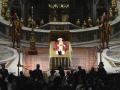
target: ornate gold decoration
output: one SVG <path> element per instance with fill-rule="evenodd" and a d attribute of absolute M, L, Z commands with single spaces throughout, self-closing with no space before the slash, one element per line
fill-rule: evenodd
<path fill-rule="evenodd" d="M 83 24 L 83 28 L 86 28 L 87 26 L 87 24 L 85 20 L 84 20 Z"/>
<path fill-rule="evenodd" d="M 91 17 L 88 17 L 88 26 L 91 27 L 92 27 L 92 21 Z"/>
<path fill-rule="evenodd" d="M 109 18 L 112 19 L 113 17 L 113 12 L 111 7 L 109 10 Z"/>
<path fill-rule="evenodd" d="M 40 25 L 40 26 L 44 24 L 44 20 L 42 19 L 41 18 Z"/>
<path fill-rule="evenodd" d="M 67 13 L 66 15 L 62 15 L 62 22 L 68 22 L 69 15 L 68 17 Z"/>
<path fill-rule="evenodd" d="M 8 0 L 3 0 L 2 3 L 1 16 L 2 14 L 3 18 L 4 16 L 7 21 L 9 16 L 8 9 Z"/>
<path fill-rule="evenodd" d="M 4 18 L 6 11 L 5 13 L 5 8 L 2 8 L 1 11 L 1 16 L 3 16 Z"/>
<path fill-rule="evenodd" d="M 27 22 L 27 26 L 30 27 L 31 27 L 32 18 L 33 17 L 29 16 Z"/>
<path fill-rule="evenodd" d="M 118 9 L 116 7 L 114 11 L 116 17 L 117 15 L 118 17 Z"/>
<path fill-rule="evenodd" d="M 81 23 L 79 17 L 76 22 L 76 25 L 79 26 L 80 26 Z"/>
<path fill-rule="evenodd" d="M 112 3 L 112 7 L 113 9 L 117 7 L 117 1 L 116 0 L 112 0 L 111 5 Z"/>
<path fill-rule="evenodd" d="M 10 11 L 8 9 L 5 15 L 5 19 L 7 20 L 10 20 Z"/>
<path fill-rule="evenodd" d="M 29 48 L 28 54 L 32 55 L 36 55 L 37 54 L 36 45 L 35 47 L 36 43 L 36 36 L 34 30 L 34 29 L 36 25 L 36 23 L 33 19 L 33 5 L 31 11 L 32 9 L 32 16 L 30 20 L 31 20 L 32 30 L 31 30 L 30 43 L 30 50 Z"/>
<path fill-rule="evenodd" d="M 51 3 L 47 5 L 49 6 L 48 7 L 52 9 L 59 9 L 57 8 L 61 9 L 65 9 L 69 8 L 69 4 L 67 3 Z"/>
<path fill-rule="evenodd" d="M 113 16 L 117 16 L 118 15 L 117 2 L 116 0 L 112 0 L 111 3 L 111 5 Z"/>
<path fill-rule="evenodd" d="M 97 17 L 96 23 L 98 26 L 100 22 L 99 17 L 98 19 Z"/>
<path fill-rule="evenodd" d="M 57 20 L 55 15 L 53 18 L 53 22 L 56 22 Z"/>

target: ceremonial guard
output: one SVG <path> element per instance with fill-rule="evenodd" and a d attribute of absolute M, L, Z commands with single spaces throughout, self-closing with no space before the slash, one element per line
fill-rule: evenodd
<path fill-rule="evenodd" d="M 100 28 L 101 31 L 102 29 L 100 37 L 101 42 L 100 40 L 101 46 L 104 50 L 104 48 L 110 48 L 108 46 L 111 32 L 112 28 L 111 30 L 111 25 L 106 21 L 105 21 L 100 25 L 99 29 Z"/>
<path fill-rule="evenodd" d="M 19 19 L 15 19 L 17 20 L 13 20 L 11 23 L 11 30 L 12 28 L 11 32 L 12 36 L 11 34 L 12 38 L 13 47 L 14 49 L 16 45 L 18 49 L 20 46 L 21 32 L 22 23 L 21 22 Z"/>

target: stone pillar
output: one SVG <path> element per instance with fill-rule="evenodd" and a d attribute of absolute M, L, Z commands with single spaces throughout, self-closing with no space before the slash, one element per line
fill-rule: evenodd
<path fill-rule="evenodd" d="M 92 20 L 93 18 L 93 24 L 95 24 L 97 19 L 97 5 L 99 1 L 100 0 L 92 0 L 92 7 L 93 11 L 91 12 L 93 12 L 92 17 L 93 15 Z"/>
<path fill-rule="evenodd" d="M 105 7 L 107 11 L 107 15 L 109 11 L 109 1 L 108 0 L 104 0 L 105 4 Z"/>
<path fill-rule="evenodd" d="M 20 4 L 21 12 L 21 17 L 24 21 L 24 10 L 25 12 L 24 7 L 24 0 L 20 0 Z"/>
<path fill-rule="evenodd" d="M 92 0 L 92 4 L 93 8 L 92 6 L 93 12 L 93 16 L 92 14 L 93 18 L 92 16 L 93 22 L 94 23 L 96 23 L 97 16 L 96 9 L 96 0 Z"/>
<path fill-rule="evenodd" d="M 29 13 L 30 9 L 29 11 L 30 7 L 31 9 L 30 2 L 26 3 L 28 2 L 24 2 L 23 9 L 24 7 L 23 16 L 23 20 L 25 21 L 24 24 L 26 25 L 28 23 L 26 23 L 28 19 L 28 17 L 32 14 Z M 30 14 L 30 15 L 29 16 L 29 14 Z"/>

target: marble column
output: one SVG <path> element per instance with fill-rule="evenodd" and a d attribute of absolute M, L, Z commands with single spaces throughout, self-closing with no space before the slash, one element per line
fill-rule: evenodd
<path fill-rule="evenodd" d="M 93 13 L 92 18 L 93 20 L 94 25 L 95 24 L 97 19 L 97 3 L 100 1 L 98 0 L 92 0 L 92 6 L 93 12 L 92 10 Z"/>
<path fill-rule="evenodd" d="M 21 12 L 21 19 L 25 20 L 23 19 L 25 18 L 24 15 L 25 10 L 24 7 L 25 2 L 24 4 L 25 1 L 24 0 L 20 0 L 20 4 Z"/>

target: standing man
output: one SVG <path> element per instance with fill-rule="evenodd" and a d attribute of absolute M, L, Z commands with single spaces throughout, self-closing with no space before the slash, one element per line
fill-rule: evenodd
<path fill-rule="evenodd" d="M 106 21 L 104 21 L 99 27 L 100 31 L 101 29 L 100 37 L 100 41 L 101 39 L 100 44 L 103 49 L 106 48 L 110 48 L 108 46 L 111 32 L 112 28 L 111 30 L 111 25 Z"/>
<path fill-rule="evenodd" d="M 8 71 L 5 67 L 5 63 L 1 65 L 2 68 L 0 70 L 0 74 L 2 74 L 4 80 L 8 77 L 9 73 L 8 75 Z"/>
<path fill-rule="evenodd" d="M 40 65 L 38 64 L 37 63 L 36 67 L 35 71 L 34 69 L 32 74 L 33 76 L 33 80 L 39 80 L 37 81 L 44 79 L 43 74 L 41 69 L 40 71 Z"/>

